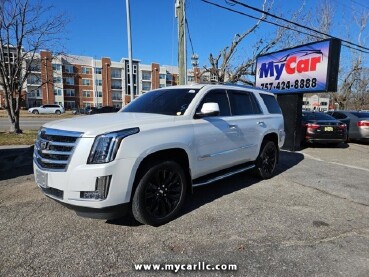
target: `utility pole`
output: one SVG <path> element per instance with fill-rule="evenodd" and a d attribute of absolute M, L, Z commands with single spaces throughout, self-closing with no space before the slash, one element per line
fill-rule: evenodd
<path fill-rule="evenodd" d="M 130 85 L 130 89 L 131 103 L 134 99 L 134 88 L 133 71 L 132 52 L 131 32 L 130 13 L 130 5 L 129 0 L 126 0 L 126 5 L 127 23 L 127 27 L 128 45 L 129 65 L 129 73 Z"/>
<path fill-rule="evenodd" d="M 179 85 L 183 85 L 187 84 L 187 75 L 186 54 L 186 25 L 185 4 L 185 0 L 177 0 L 175 5 L 176 11 L 176 16 L 178 20 L 178 56 L 179 78 Z"/>

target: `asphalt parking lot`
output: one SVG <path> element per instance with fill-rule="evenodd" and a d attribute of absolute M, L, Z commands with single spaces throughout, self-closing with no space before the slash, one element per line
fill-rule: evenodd
<path fill-rule="evenodd" d="M 128 218 L 111 221 L 92 220 L 79 217 L 73 212 L 45 197 L 36 186 L 28 163 L 14 173 L 1 171 L 0 186 L 0 276 L 88 276 L 173 275 L 168 272 L 138 272 L 134 270 L 134 263 L 173 263 L 182 264 L 204 262 L 211 264 L 237 264 L 238 270 L 234 272 L 179 272 L 180 275 L 188 275 L 279 276 L 369 276 L 369 144 L 350 143 L 339 148 L 320 146 L 305 149 L 300 152 L 282 152 L 277 175 L 269 180 L 261 181 L 246 173 L 195 190 L 195 194 L 187 200 L 185 209 L 179 218 L 163 226 L 157 228 L 141 225 Z"/>

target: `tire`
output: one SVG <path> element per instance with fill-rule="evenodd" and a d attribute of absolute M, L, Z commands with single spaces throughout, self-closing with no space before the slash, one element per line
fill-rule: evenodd
<path fill-rule="evenodd" d="M 135 219 L 141 223 L 154 226 L 158 226 L 166 223 L 173 219 L 181 208 L 184 202 L 187 188 L 186 179 L 184 171 L 180 165 L 173 161 L 165 161 L 153 165 L 145 172 L 139 182 L 132 201 L 132 212 Z"/>
<path fill-rule="evenodd" d="M 264 141 L 262 144 L 260 152 L 258 157 L 256 161 L 256 167 L 255 171 L 258 176 L 263 179 L 268 179 L 272 177 L 273 176 L 277 161 L 278 155 L 278 151 L 276 146 L 274 142 L 270 141 Z"/>
<path fill-rule="evenodd" d="M 33 110 L 32 113 L 35 114 L 39 114 L 39 111 L 37 110 Z"/>
<path fill-rule="evenodd" d="M 60 115 L 61 113 L 61 111 L 60 110 L 56 110 L 55 114 Z"/>

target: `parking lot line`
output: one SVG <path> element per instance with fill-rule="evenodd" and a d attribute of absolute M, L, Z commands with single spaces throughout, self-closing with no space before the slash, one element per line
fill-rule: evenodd
<path fill-rule="evenodd" d="M 356 166 L 340 163 L 336 162 L 328 161 L 315 157 L 309 154 L 303 153 L 305 152 L 298 151 L 297 153 L 303 154 L 305 158 L 306 157 L 317 161 L 324 162 L 331 164 L 333 164 L 349 168 L 361 170 L 368 172 L 369 172 L 369 169 Z"/>

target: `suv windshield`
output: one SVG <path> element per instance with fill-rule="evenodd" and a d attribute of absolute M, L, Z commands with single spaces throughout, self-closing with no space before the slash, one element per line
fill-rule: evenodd
<path fill-rule="evenodd" d="M 150 113 L 168 115 L 183 115 L 189 105 L 198 91 L 200 89 L 166 89 L 162 90 L 157 90 L 146 93 L 136 99 L 121 111 L 123 112 Z"/>

